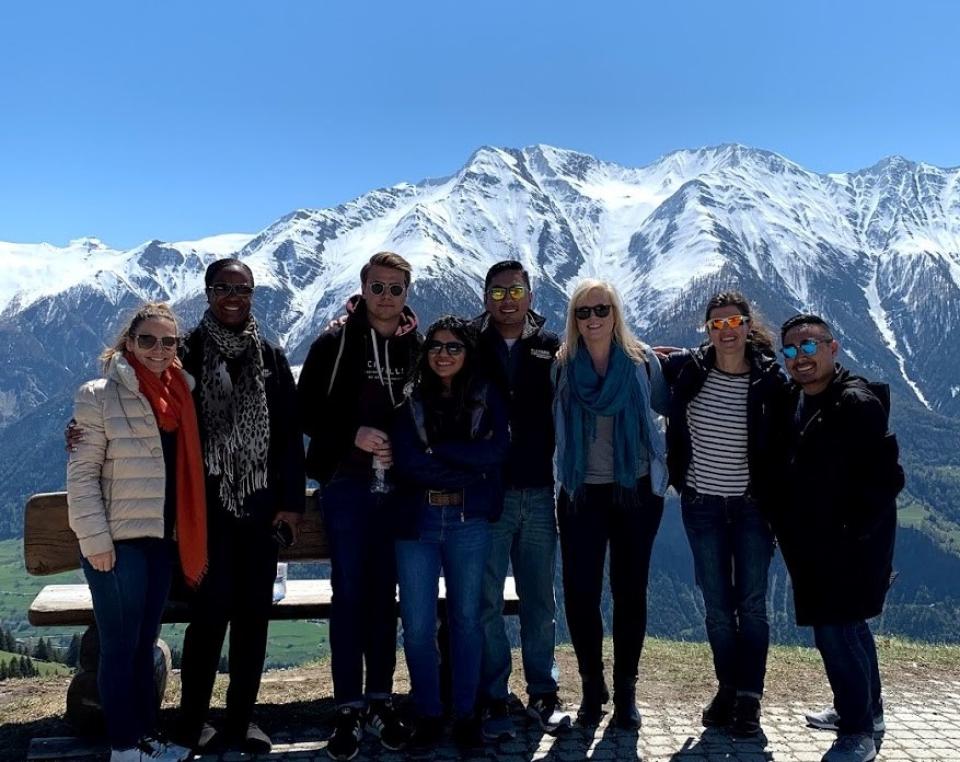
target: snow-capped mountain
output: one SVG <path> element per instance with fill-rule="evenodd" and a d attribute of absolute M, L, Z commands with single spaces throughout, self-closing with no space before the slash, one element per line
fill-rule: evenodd
<path fill-rule="evenodd" d="M 256 310 L 266 328 L 299 362 L 318 331 L 357 288 L 359 267 L 374 252 L 386 249 L 402 252 L 415 267 L 412 301 L 426 321 L 447 310 L 469 315 L 479 310 L 483 273 L 496 260 L 515 257 L 526 264 L 535 278 L 536 305 L 560 328 L 565 298 L 579 277 L 600 275 L 620 286 L 632 321 L 643 336 L 656 341 L 694 341 L 703 303 L 713 289 L 740 286 L 776 322 L 800 307 L 820 311 L 834 322 L 852 361 L 938 412 L 960 414 L 960 364 L 947 349 L 960 324 L 960 169 L 943 169 L 894 157 L 859 172 L 824 175 L 811 172 L 777 154 L 736 145 L 675 152 L 644 168 L 628 168 L 566 150 L 540 145 L 521 150 L 483 147 L 452 177 L 376 190 L 330 210 L 296 210 L 255 236 L 225 235 L 193 242 L 169 243 L 153 241 L 126 252 L 113 250 L 96 239 L 81 239 L 64 248 L 0 243 L 0 261 L 7 277 L 0 288 L 0 337 L 10 361 L 0 374 L 0 425 L 17 419 L 38 404 L 65 392 L 93 371 L 92 360 L 123 312 L 145 298 L 171 300 L 191 323 L 203 308 L 202 275 L 207 263 L 234 252 L 253 268 L 258 286 Z"/>

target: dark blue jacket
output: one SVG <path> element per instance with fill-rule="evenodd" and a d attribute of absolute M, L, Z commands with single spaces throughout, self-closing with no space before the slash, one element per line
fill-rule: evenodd
<path fill-rule="evenodd" d="M 555 440 L 552 406 L 553 391 L 551 368 L 560 344 L 558 336 L 543 327 L 545 319 L 531 310 L 527 314 L 526 325 L 511 354 L 515 364 L 512 375 L 507 365 L 508 358 L 506 345 L 486 312 L 471 323 L 480 333 L 478 352 L 481 367 L 507 402 L 511 434 L 510 452 L 504 466 L 504 487 L 510 489 L 547 487 L 552 489 L 554 484 L 553 463 Z"/>
<path fill-rule="evenodd" d="M 483 518 L 495 522 L 502 511 L 502 492 L 501 469 L 509 447 L 509 427 L 506 408 L 500 394 L 493 385 L 483 381 L 476 384 L 468 396 L 470 412 L 470 432 L 467 438 L 432 440 L 427 431 L 425 404 L 419 390 L 415 390 L 399 409 L 392 435 L 394 459 L 392 474 L 398 484 L 393 500 L 397 519 L 396 526 L 398 537 L 417 538 L 422 512 L 437 509 L 428 504 L 428 490 L 464 490 L 462 510 L 464 518 Z"/>
<path fill-rule="evenodd" d="M 888 429 L 889 391 L 885 384 L 870 383 L 839 366 L 829 387 L 817 397 L 821 408 L 804 424 L 796 417 L 802 392 L 793 386 L 781 425 L 785 433 L 782 451 L 780 499 L 773 502 L 772 524 L 792 578 L 797 622 L 801 626 L 849 623 L 871 618 L 881 612 L 890 582 L 896 530 L 896 497 L 905 484 L 896 437 Z"/>

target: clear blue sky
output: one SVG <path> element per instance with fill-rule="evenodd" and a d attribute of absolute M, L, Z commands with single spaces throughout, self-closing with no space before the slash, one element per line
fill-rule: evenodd
<path fill-rule="evenodd" d="M 584 151 L 626 165 L 644 165 L 671 150 L 733 141 L 777 151 L 817 172 L 858 169 L 893 153 L 943 166 L 960 166 L 960 2 L 680 0 L 645 2 L 514 0 L 453 1 L 203 0 L 3 3 L 0 20 L 0 240 L 61 243 L 90 234 L 120 248 L 151 239 L 182 240 L 223 232 L 255 232 L 294 208 L 331 206 L 376 187 L 453 173 L 481 144 L 519 147 L 541 142 Z"/>

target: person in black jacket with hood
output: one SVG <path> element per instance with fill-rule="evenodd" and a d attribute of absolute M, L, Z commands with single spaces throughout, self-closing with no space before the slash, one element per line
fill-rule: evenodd
<path fill-rule="evenodd" d="M 818 727 L 838 729 L 839 735 L 823 762 L 867 762 L 877 756 L 873 734 L 884 729 L 880 679 L 875 642 L 866 620 L 881 613 L 891 577 L 896 525 L 896 496 L 905 485 L 896 438 L 888 431 L 889 393 L 886 385 L 867 382 L 835 363 L 839 346 L 829 325 L 817 315 L 801 314 L 786 320 L 781 329 L 785 366 L 794 382 L 781 425 L 788 434 L 780 472 L 781 498 L 771 516 L 793 583 L 797 625 L 811 626 L 834 694 L 834 708 L 806 718 Z"/>
<path fill-rule="evenodd" d="M 397 407 L 404 399 L 403 387 L 415 363 L 421 341 L 414 313 L 405 305 L 412 272 L 408 262 L 393 252 L 376 253 L 361 270 L 362 294 L 347 301 L 348 318 L 336 329 L 323 334 L 313 343 L 300 373 L 298 392 L 304 432 L 310 437 L 306 465 L 307 476 L 323 484 L 322 509 L 330 544 L 333 599 L 330 621 L 330 640 L 335 701 L 338 707 L 336 727 L 326 750 L 333 759 L 349 759 L 356 754 L 364 725 L 389 749 L 402 748 L 408 735 L 391 704 L 396 646 L 396 576 L 391 495 L 372 485 L 376 469 L 388 473 L 393 457 L 390 432 Z"/>
<path fill-rule="evenodd" d="M 763 692 L 769 636 L 766 606 L 768 571 L 774 550 L 773 536 L 761 508 L 770 499 L 769 475 L 772 411 L 787 382 L 775 360 L 772 334 L 752 311 L 748 300 L 738 292 L 720 292 L 708 301 L 704 315 L 708 342 L 696 349 L 671 353 L 663 362 L 664 373 L 672 389 L 667 434 L 668 463 L 672 485 L 680 493 L 683 521 L 694 558 L 696 578 L 703 595 L 707 628 L 719 689 L 702 713 L 705 726 L 730 726 L 737 735 L 759 734 L 760 701 Z"/>

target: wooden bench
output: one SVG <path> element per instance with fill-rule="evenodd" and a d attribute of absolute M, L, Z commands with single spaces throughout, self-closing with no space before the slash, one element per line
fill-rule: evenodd
<path fill-rule="evenodd" d="M 32 575 L 44 576 L 80 569 L 80 550 L 75 535 L 69 527 L 65 492 L 35 494 L 27 501 L 24 522 L 24 560 L 27 571 Z M 67 585 L 47 585 L 35 598 L 28 611 L 28 621 L 35 626 L 90 626 L 93 622 L 92 603 L 87 585 L 80 583 Z M 288 580 L 286 597 L 273 605 L 271 620 L 329 619 L 332 592 L 329 580 L 323 579 Z M 280 560 L 290 562 L 313 562 L 329 560 L 329 546 L 319 508 L 319 498 L 311 488 L 305 495 L 306 507 L 297 544 L 280 552 Z M 170 601 L 165 609 L 163 623 L 180 623 L 189 621 L 187 608 L 182 602 Z M 512 577 L 508 577 L 504 587 L 505 614 L 514 615 L 519 613 L 519 602 Z M 445 603 L 445 590 L 441 579 L 439 602 L 441 606 Z"/>
<path fill-rule="evenodd" d="M 27 501 L 24 520 L 24 563 L 29 574 L 43 576 L 81 569 L 79 543 L 68 523 L 66 492 L 36 494 Z M 28 622 L 37 627 L 84 626 L 90 628 L 94 621 L 90 591 L 85 583 L 46 585 L 30 604 Z M 332 592 L 329 579 L 287 579 L 286 597 L 272 605 L 271 620 L 328 619 L 330 615 Z M 280 560 L 291 562 L 315 562 L 329 560 L 329 545 L 319 509 L 319 495 L 310 488 L 305 494 L 306 508 L 296 545 L 280 551 Z M 84 722 L 77 714 L 89 705 L 89 686 L 96 684 L 89 674 L 89 665 L 96 662 L 88 652 L 85 659 L 87 667 L 75 676 L 70 690 L 79 694 L 73 702 L 68 690 L 67 719 L 75 724 Z M 166 623 L 189 622 L 188 606 L 182 601 L 169 600 L 161 620 Z M 508 576 L 504 588 L 504 614 L 519 614 L 519 602 L 513 578 Z M 438 605 L 442 614 L 445 603 L 445 589 L 441 578 Z M 85 635 L 84 640 L 96 640 Z"/>

